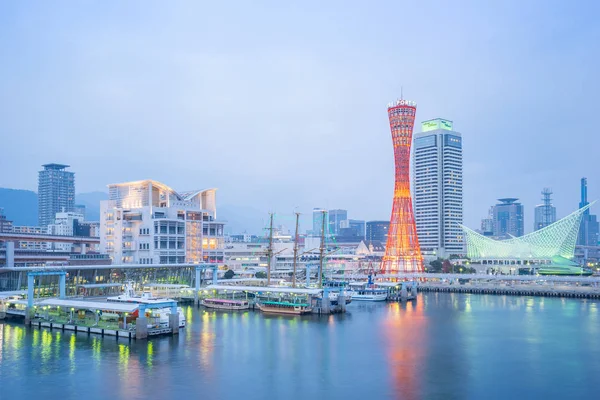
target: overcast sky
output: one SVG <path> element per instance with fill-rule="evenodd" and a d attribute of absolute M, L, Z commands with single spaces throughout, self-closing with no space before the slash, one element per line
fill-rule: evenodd
<path fill-rule="evenodd" d="M 463 134 L 464 154 L 465 223 L 475 228 L 498 197 L 520 197 L 526 208 L 526 231 L 532 230 L 534 205 L 539 203 L 543 186 L 552 187 L 559 217 L 577 208 L 580 177 L 588 177 L 590 198 L 600 198 L 600 177 L 598 173 L 600 61 L 599 5 L 592 1 L 434 1 L 256 1 L 198 2 L 128 1 L 0 2 L 0 186 L 37 190 L 37 171 L 44 162 L 68 163 L 76 173 L 77 192 L 104 191 L 109 183 L 149 178 L 159 180 L 179 191 L 218 186 L 218 202 L 289 214 L 296 207 L 306 213 L 314 207 L 347 208 L 351 218 L 389 219 L 393 186 L 393 153 L 385 105 L 399 96 L 402 85 L 405 97 L 418 102 L 417 121 L 440 117 L 453 120 L 455 129 Z"/>

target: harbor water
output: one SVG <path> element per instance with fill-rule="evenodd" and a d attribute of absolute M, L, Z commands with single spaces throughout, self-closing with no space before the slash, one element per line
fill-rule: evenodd
<path fill-rule="evenodd" d="M 16 321 L 0 323 L 0 366 L 1 398 L 12 399 L 288 399 L 415 399 L 598 398 L 600 394 L 600 304 L 597 300 L 440 293 L 420 293 L 415 303 L 351 303 L 346 314 L 322 316 L 269 316 L 256 312 L 216 312 L 190 307 L 184 308 L 188 325 L 179 335 L 134 341 L 69 332 L 31 329 Z"/>

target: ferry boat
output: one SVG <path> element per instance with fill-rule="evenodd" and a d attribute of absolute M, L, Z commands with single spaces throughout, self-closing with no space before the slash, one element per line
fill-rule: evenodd
<path fill-rule="evenodd" d="M 282 314 L 301 315 L 309 313 L 312 311 L 312 307 L 308 304 L 304 303 L 293 303 L 281 301 L 264 301 L 255 304 L 262 312 L 269 313 Z"/>
<path fill-rule="evenodd" d="M 125 284 L 125 293 L 118 296 L 108 297 L 106 301 L 113 302 L 119 302 L 143 304 L 152 304 L 161 303 L 175 300 L 171 299 L 154 297 L 150 292 L 143 292 L 141 296 L 136 294 L 134 288 L 134 281 L 127 281 Z M 171 308 L 167 307 L 154 310 L 151 312 L 161 316 L 161 323 L 164 323 L 164 319 L 168 322 L 168 317 L 171 312 Z M 186 319 L 181 307 L 177 307 L 179 318 L 179 327 L 183 329 L 186 325 Z"/>
<path fill-rule="evenodd" d="M 359 301 L 385 301 L 388 296 L 388 289 L 367 288 L 363 288 L 352 292 L 352 300 Z"/>
<path fill-rule="evenodd" d="M 245 300 L 237 300 L 215 299 L 210 298 L 202 300 L 202 305 L 207 308 L 213 309 L 224 310 L 244 310 L 249 309 L 249 302 Z"/>
<path fill-rule="evenodd" d="M 359 301 L 385 301 L 387 298 L 389 293 L 389 289 L 385 288 L 378 288 L 374 282 L 373 283 L 372 275 L 368 275 L 368 282 L 354 282 L 349 285 L 352 287 L 352 300 Z"/>

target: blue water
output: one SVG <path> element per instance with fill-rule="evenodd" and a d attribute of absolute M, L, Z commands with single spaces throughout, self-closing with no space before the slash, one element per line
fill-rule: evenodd
<path fill-rule="evenodd" d="M 374 399 L 387 398 L 410 399 L 544 399 L 600 398 L 600 302 L 590 300 L 431 293 L 423 293 L 415 304 L 352 303 L 345 315 L 297 317 L 269 317 L 256 312 L 233 313 L 209 312 L 191 307 L 185 309 L 189 325 L 178 336 L 136 341 L 26 328 L 18 323 L 0 323 L 0 399 L 265 399 Z"/>

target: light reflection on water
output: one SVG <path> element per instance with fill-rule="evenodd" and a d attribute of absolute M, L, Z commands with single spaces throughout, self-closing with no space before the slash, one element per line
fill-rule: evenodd
<path fill-rule="evenodd" d="M 1 390 L 7 398 L 22 398 L 33 395 L 51 398 L 72 398 L 84 393 L 86 400 L 97 398 L 162 398 L 189 397 L 193 392 L 206 399 L 237 398 L 392 398 L 411 399 L 432 398 L 510 398 L 514 393 L 511 388 L 519 388 L 519 397 L 571 398 L 590 396 L 599 390 L 600 359 L 598 302 L 590 300 L 429 293 L 420 295 L 417 303 L 352 303 L 345 315 L 293 317 L 289 316 L 266 316 L 253 311 L 221 313 L 188 307 L 184 309 L 188 325 L 178 336 L 135 341 L 67 332 L 32 329 L 13 323 L 0 323 L 0 381 L 12 383 Z"/>

